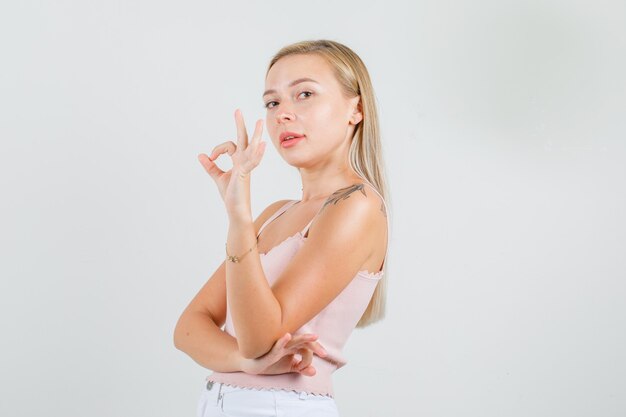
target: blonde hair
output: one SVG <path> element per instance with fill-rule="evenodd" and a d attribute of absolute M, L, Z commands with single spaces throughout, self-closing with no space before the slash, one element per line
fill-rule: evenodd
<path fill-rule="evenodd" d="M 302 41 L 285 46 L 274 55 L 270 62 L 266 73 L 266 77 L 273 65 L 280 59 L 289 55 L 304 54 L 316 54 L 324 58 L 331 66 L 346 98 L 352 98 L 360 95 L 361 107 L 363 118 L 358 124 L 353 135 L 349 152 L 349 164 L 354 171 L 376 189 L 387 202 L 387 188 L 380 135 L 378 116 L 374 93 L 368 71 L 359 56 L 346 46 L 335 41 L 323 40 Z M 362 328 L 381 320 L 385 315 L 388 260 L 385 258 L 382 277 L 378 283 L 367 307 L 356 326 Z M 388 244 L 389 244 L 391 230 L 388 230 Z M 385 215 L 390 216 L 389 209 Z"/>

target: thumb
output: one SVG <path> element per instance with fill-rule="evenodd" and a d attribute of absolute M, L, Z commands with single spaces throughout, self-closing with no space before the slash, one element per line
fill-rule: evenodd
<path fill-rule="evenodd" d="M 218 176 L 224 173 L 210 158 L 210 157 L 203 153 L 198 155 L 198 159 L 204 168 L 207 173 L 214 179 Z"/>
<path fill-rule="evenodd" d="M 286 346 L 287 344 L 291 339 L 291 335 L 288 331 L 282 338 L 283 344 L 282 342 L 282 347 Z"/>

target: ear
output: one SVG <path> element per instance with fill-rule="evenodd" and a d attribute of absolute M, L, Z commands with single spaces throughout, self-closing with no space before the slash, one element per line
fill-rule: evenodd
<path fill-rule="evenodd" d="M 363 120 L 361 97 L 357 96 L 351 100 L 353 100 L 353 112 L 350 121 L 351 125 L 352 124 L 356 125 Z"/>

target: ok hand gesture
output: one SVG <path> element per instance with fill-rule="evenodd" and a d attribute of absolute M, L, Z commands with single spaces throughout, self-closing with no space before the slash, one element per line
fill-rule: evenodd
<path fill-rule="evenodd" d="M 250 206 L 249 180 L 251 171 L 261 162 L 266 146 L 266 141 L 261 141 L 263 120 L 259 119 L 256 123 L 254 132 L 250 143 L 241 111 L 236 109 L 235 114 L 237 133 L 237 145 L 231 141 L 224 142 L 214 147 L 209 156 L 203 153 L 198 155 L 198 159 L 208 174 L 212 177 L 216 184 L 229 214 L 249 214 Z M 232 169 L 226 172 L 223 171 L 213 162 L 225 152 L 232 158 Z"/>

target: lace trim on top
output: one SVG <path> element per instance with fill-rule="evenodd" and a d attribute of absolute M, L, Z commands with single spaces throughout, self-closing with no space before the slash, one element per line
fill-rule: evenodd
<path fill-rule="evenodd" d="M 287 392 L 294 392 L 299 394 L 301 391 L 287 389 L 283 388 L 275 387 L 268 387 L 255 385 L 245 386 L 237 385 L 228 383 L 224 383 L 219 381 L 213 380 L 207 375 L 206 381 L 210 381 L 216 383 L 218 383 L 232 387 L 242 389 L 251 389 L 259 391 L 281 390 Z M 321 396 L 329 397 L 334 399 L 334 396 L 332 394 L 324 392 L 316 392 L 307 392 L 307 394 Z"/>

